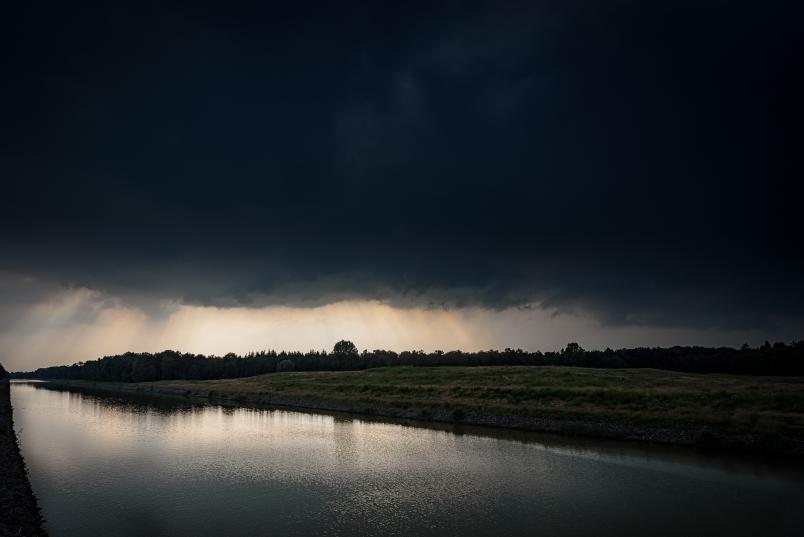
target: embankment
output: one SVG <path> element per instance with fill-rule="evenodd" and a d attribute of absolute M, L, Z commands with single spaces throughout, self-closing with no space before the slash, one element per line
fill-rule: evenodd
<path fill-rule="evenodd" d="M 42 527 L 42 518 L 28 478 L 24 462 L 19 449 L 16 436 L 14 431 L 9 381 L 0 379 L 0 536 L 45 536 L 46 533 Z"/>
<path fill-rule="evenodd" d="M 261 408 L 276 407 L 361 414 L 393 418 L 507 428 L 571 435 L 756 452 L 804 455 L 804 378 L 738 377 L 723 375 L 693 375 L 654 370 L 600 370 L 559 367 L 505 367 L 409 368 L 389 368 L 350 372 L 283 373 L 244 378 L 203 381 L 168 381 L 133 383 L 70 381 L 51 381 L 54 386 L 110 392 L 165 396 L 215 404 Z"/>

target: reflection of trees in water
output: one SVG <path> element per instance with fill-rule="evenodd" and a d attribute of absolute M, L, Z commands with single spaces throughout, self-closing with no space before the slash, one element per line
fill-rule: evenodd
<path fill-rule="evenodd" d="M 62 392 L 66 394 L 69 402 L 80 400 L 85 403 L 89 403 L 105 408 L 130 412 L 151 412 L 159 414 L 170 414 L 195 411 L 205 407 L 204 403 L 191 403 L 175 397 L 158 395 L 144 394 L 140 392 L 134 392 L 118 395 L 93 390 L 85 387 L 59 386 L 45 382 L 25 383 L 39 390 Z"/>

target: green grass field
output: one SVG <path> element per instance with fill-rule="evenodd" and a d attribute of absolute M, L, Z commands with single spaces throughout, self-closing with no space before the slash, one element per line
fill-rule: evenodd
<path fill-rule="evenodd" d="M 649 369 L 602 369 L 559 367 L 501 367 L 382 368 L 350 372 L 303 372 L 279 373 L 246 378 L 209 381 L 162 381 L 148 384 L 177 390 L 208 391 L 218 394 L 239 396 L 250 401 L 274 398 L 335 401 L 405 408 L 459 408 L 463 411 L 479 411 L 491 414 L 596 421 L 684 429 L 710 428 L 732 432 L 765 432 L 800 438 L 804 437 L 804 377 L 761 377 L 679 373 Z"/>

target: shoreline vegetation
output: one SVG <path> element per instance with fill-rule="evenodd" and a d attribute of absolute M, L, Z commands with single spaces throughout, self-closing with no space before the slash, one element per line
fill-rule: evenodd
<path fill-rule="evenodd" d="M 648 368 L 690 373 L 717 373 L 743 375 L 804 376 L 804 341 L 771 344 L 767 341 L 756 349 L 744 344 L 740 349 L 679 346 L 666 348 L 654 347 L 595 350 L 585 350 L 577 343 L 569 343 L 559 352 L 524 351 L 520 349 L 491 350 L 472 352 L 436 350 L 432 352 L 375 350 L 359 352 L 353 342 L 343 340 L 336 343 L 332 351 L 284 352 L 262 351 L 241 356 L 231 353 L 221 357 L 167 350 L 156 353 L 127 353 L 69 365 L 40 368 L 34 371 L 11 373 L 11 379 L 60 379 L 123 382 L 138 382 L 168 380 L 207 380 L 240 378 L 285 371 L 351 371 L 398 366 L 430 367 L 479 366 L 566 366 L 609 369 Z"/>
<path fill-rule="evenodd" d="M 763 453 L 804 454 L 804 377 L 756 376 L 686 373 L 648 369 L 613 369 L 549 366 L 404 367 L 373 368 L 357 371 L 284 372 L 232 379 L 204 380 L 177 380 L 131 383 L 52 379 L 50 386 L 111 393 L 131 393 L 176 397 L 191 401 L 242 407 L 299 409 L 351 413 L 401 419 L 497 427 L 598 438 L 628 440 Z"/>
<path fill-rule="evenodd" d="M 46 533 L 42 526 L 43 520 L 29 481 L 25 464 L 20 451 L 13 425 L 12 409 L 10 399 L 9 381 L 2 378 L 4 372 L 0 365 L 0 536 L 11 536 L 46 537 Z"/>

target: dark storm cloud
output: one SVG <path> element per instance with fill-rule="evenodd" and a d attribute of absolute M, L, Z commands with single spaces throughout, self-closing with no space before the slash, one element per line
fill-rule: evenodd
<path fill-rule="evenodd" d="M 33 5 L 5 14 L 0 167 L 3 179 L 0 269 L 132 297 L 177 298 L 191 303 L 225 305 L 317 304 L 344 298 L 376 298 L 400 305 L 509 307 L 538 302 L 560 309 L 584 309 L 613 324 L 767 327 L 780 319 L 804 316 L 801 233 L 802 9 L 788 2 L 572 2 L 371 4 L 271 5 L 260 3 L 115 3 L 111 6 Z"/>

